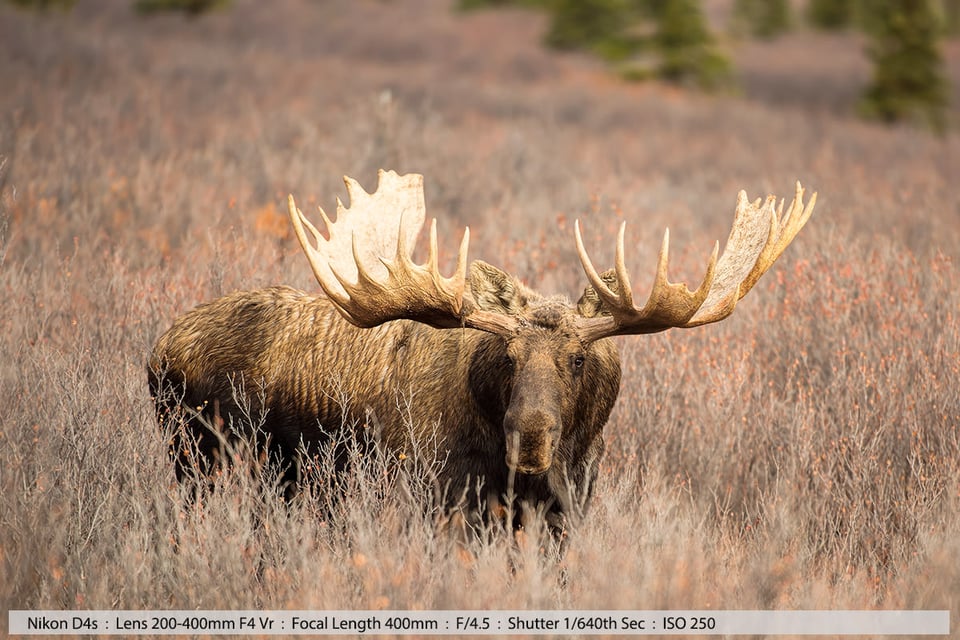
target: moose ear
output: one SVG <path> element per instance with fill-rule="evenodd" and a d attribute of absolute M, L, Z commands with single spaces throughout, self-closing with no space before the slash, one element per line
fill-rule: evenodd
<path fill-rule="evenodd" d="M 496 268 L 489 264 L 479 260 L 475 260 L 471 263 L 469 278 L 470 288 L 475 302 L 480 309 L 487 311 L 512 315 L 521 314 L 526 307 L 532 293 L 519 282 L 517 278 Z"/>
<path fill-rule="evenodd" d="M 610 315 L 609 310 L 606 309 L 595 289 L 592 285 L 588 285 L 584 290 L 583 294 L 577 303 L 577 310 L 580 315 L 587 318 L 606 315 Z M 619 293 L 619 283 L 614 269 L 610 269 L 600 274 L 601 279 L 614 294 Z"/>

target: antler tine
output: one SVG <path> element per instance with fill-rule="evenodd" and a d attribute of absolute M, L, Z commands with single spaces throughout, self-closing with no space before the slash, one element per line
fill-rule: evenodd
<path fill-rule="evenodd" d="M 431 222 L 429 238 L 429 251 L 427 264 L 429 269 L 433 272 L 439 274 L 438 261 L 438 246 L 436 226 L 436 218 L 433 218 Z"/>
<path fill-rule="evenodd" d="M 815 193 L 805 207 L 802 200 L 804 192 L 798 181 L 794 200 L 784 214 L 783 201 L 775 208 L 776 198 L 770 196 L 762 206 L 759 199 L 751 203 L 743 191 L 739 192 L 733 227 L 723 253 L 719 258 L 719 243 L 715 244 L 703 278 L 697 289 L 692 292 L 684 283 L 671 283 L 667 276 L 669 256 L 669 230 L 665 231 L 652 290 L 643 308 L 634 303 L 629 283 L 629 273 L 625 266 L 623 245 L 624 225 L 620 227 L 618 235 L 615 270 L 619 285 L 616 293 L 603 281 L 590 261 L 583 246 L 579 223 L 574 227 L 578 253 L 588 280 L 604 305 L 600 317 L 582 318 L 580 325 L 581 333 L 587 341 L 607 336 L 658 332 L 674 327 L 688 328 L 718 321 L 730 315 L 736 304 L 757 282 L 789 245 L 812 214 L 816 199 Z"/>
<path fill-rule="evenodd" d="M 333 223 L 320 209 L 330 239 L 325 238 L 296 207 L 292 195 L 287 202 L 296 234 L 321 287 L 339 312 L 350 322 L 361 327 L 372 327 L 391 320 L 405 318 L 440 328 L 480 325 L 479 329 L 495 332 L 508 331 L 513 323 L 470 308 L 465 314 L 464 305 L 469 229 L 465 230 L 460 244 L 455 273 L 448 278 L 440 274 L 436 219 L 431 222 L 428 259 L 424 265 L 417 265 L 412 258 L 412 248 L 424 224 L 425 210 L 421 176 L 416 174 L 400 176 L 393 172 L 380 171 L 378 190 L 369 195 L 353 179 L 345 178 L 350 200 L 349 209 L 338 200 L 337 220 Z M 313 243 L 308 239 L 306 229 L 313 235 Z"/>
<path fill-rule="evenodd" d="M 620 299 L 624 305 L 633 306 L 633 294 L 628 272 L 625 264 L 624 253 L 624 241 L 626 222 L 624 221 L 619 225 L 615 261 L 615 269 L 619 283 Z M 665 239 L 664 248 L 666 247 L 667 237 L 665 234 Z"/>
<path fill-rule="evenodd" d="M 575 240 L 579 259 L 586 275 L 590 283 L 602 301 L 609 306 L 615 306 L 619 301 L 619 296 L 609 288 L 595 268 L 585 249 L 580 228 L 579 219 L 576 219 L 574 228 Z"/>
<path fill-rule="evenodd" d="M 323 237 L 321 233 L 310 221 L 296 206 L 292 194 L 288 196 L 289 201 L 289 205 L 296 209 L 298 220 L 310 231 L 314 238 L 314 243 L 319 243 Z M 330 222 L 322 208 L 318 206 L 318 210 L 325 223 L 325 224 L 329 226 Z"/>
<path fill-rule="evenodd" d="M 467 259 L 470 235 L 470 231 L 469 227 L 465 227 L 458 250 L 456 267 L 453 275 L 447 281 L 452 282 L 455 287 L 464 290 L 466 281 Z M 435 279 L 441 278 L 438 265 L 439 255 L 436 226 L 436 217 L 431 221 L 430 236 L 430 243 L 428 261 L 428 268 L 430 273 L 434 275 Z"/>
<path fill-rule="evenodd" d="M 291 193 L 288 197 L 288 208 L 295 233 L 306 256 L 313 272 L 321 287 L 330 299 L 339 305 L 345 304 L 348 299 L 342 290 L 332 286 L 330 276 L 339 283 L 340 277 L 332 269 L 323 263 L 323 257 L 314 245 L 318 247 L 324 243 L 328 242 L 296 205 L 294 197 Z M 329 229 L 331 224 L 321 207 L 320 214 L 327 223 Z M 304 226 L 313 236 L 313 243 L 307 238 Z"/>
<path fill-rule="evenodd" d="M 457 281 L 461 287 L 465 286 L 467 266 L 467 253 L 470 237 L 470 230 L 468 225 L 464 231 L 458 251 L 457 264 L 455 275 Z"/>

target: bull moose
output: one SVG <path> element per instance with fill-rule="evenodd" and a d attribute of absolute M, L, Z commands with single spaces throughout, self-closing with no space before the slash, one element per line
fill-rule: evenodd
<path fill-rule="evenodd" d="M 574 234 L 578 255 L 589 284 L 576 304 L 561 296 L 542 297 L 511 275 L 479 260 L 467 267 L 469 228 L 464 231 L 452 277 L 440 274 L 435 218 L 430 228 L 429 254 L 424 265 L 414 263 L 411 252 L 426 220 L 422 175 L 380 171 L 378 189 L 370 195 L 351 178 L 345 178 L 350 207 L 337 200 L 336 221 L 319 211 L 327 233 L 325 237 L 289 199 L 289 212 L 298 240 L 325 296 L 282 286 L 232 293 L 186 313 L 158 340 L 149 362 L 149 384 L 161 420 L 179 419 L 171 440 L 178 478 L 200 466 L 208 472 L 214 468 L 226 441 L 251 436 L 250 413 L 259 415 L 260 449 L 295 471 L 304 458 L 336 440 L 349 425 L 376 423 L 383 449 L 402 459 L 424 437 L 435 439 L 436 458 L 444 460 L 435 477 L 452 508 L 472 488 L 484 500 L 501 500 L 508 495 L 542 509 L 553 519 L 581 513 L 590 499 L 604 447 L 603 430 L 619 391 L 621 371 L 617 347 L 610 337 L 700 326 L 726 318 L 796 236 L 813 211 L 816 193 L 805 206 L 801 184 L 787 209 L 773 197 L 750 202 L 741 190 L 731 231 L 722 256 L 716 243 L 701 283 L 695 290 L 667 279 L 669 231 L 664 234 L 651 294 L 643 305 L 637 305 L 624 257 L 624 224 L 619 227 L 614 268 L 599 274 L 586 252 L 577 220 Z"/>

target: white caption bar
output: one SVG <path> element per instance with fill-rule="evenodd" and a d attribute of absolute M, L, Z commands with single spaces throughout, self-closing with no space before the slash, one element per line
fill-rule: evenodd
<path fill-rule="evenodd" d="M 10 610 L 7 631 L 12 635 L 269 635 L 273 634 L 332 635 L 546 635 L 656 635 L 671 634 L 702 635 L 734 634 L 739 635 L 950 635 L 949 610 L 852 610 L 842 611 L 808 610 L 752 611 L 747 610 L 697 611 L 590 610 L 586 611 L 444 611 L 291 611 L 161 610 L 155 611 L 111 610 Z"/>

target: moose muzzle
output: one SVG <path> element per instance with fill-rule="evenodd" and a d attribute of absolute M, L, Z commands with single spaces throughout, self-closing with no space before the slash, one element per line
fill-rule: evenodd
<path fill-rule="evenodd" d="M 513 407 L 506 413 L 504 423 L 506 439 L 506 463 L 509 468 L 523 474 L 536 475 L 544 473 L 552 466 L 554 453 L 559 436 L 561 423 L 560 416 L 542 407 Z"/>

